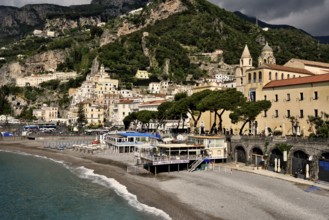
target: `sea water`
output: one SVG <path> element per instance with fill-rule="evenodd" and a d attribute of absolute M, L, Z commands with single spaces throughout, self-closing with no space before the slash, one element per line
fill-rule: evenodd
<path fill-rule="evenodd" d="M 168 215 L 160 210 L 141 203 L 137 200 L 136 196 L 129 193 L 126 188 L 115 180 L 104 176 L 95 174 L 92 170 L 87 169 L 83 167 L 76 168 L 72 168 L 58 161 L 49 160 L 44 158 L 28 155 L 5 152 L 0 152 L 0 220 L 11 219 L 56 219 L 60 220 L 71 219 L 86 219 L 101 220 L 109 219 L 113 220 L 120 219 L 135 220 L 141 219 L 145 220 L 152 219 L 171 219 Z"/>

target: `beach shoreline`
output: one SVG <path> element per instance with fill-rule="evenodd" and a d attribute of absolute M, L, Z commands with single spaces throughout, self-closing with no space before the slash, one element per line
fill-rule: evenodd
<path fill-rule="evenodd" d="M 42 156 L 64 162 L 70 167 L 84 167 L 93 171 L 97 174 L 112 178 L 127 188 L 128 192 L 136 196 L 140 203 L 162 210 L 173 219 L 229 219 L 233 220 L 248 219 L 319 219 L 327 220 L 329 215 L 329 191 L 319 188 L 311 192 L 306 191 L 310 186 L 300 184 L 282 179 L 239 170 L 227 172 L 230 164 L 218 164 L 217 169 L 213 170 L 190 172 L 185 171 L 156 174 L 158 175 L 146 174 L 138 175 L 127 171 L 127 166 L 132 165 L 127 158 L 133 159 L 133 154 L 113 154 L 109 151 L 95 154 L 83 153 L 71 150 L 58 151 L 45 148 L 46 139 L 32 140 L 0 141 L 0 150 L 4 151 L 19 152 Z M 154 219 L 161 219 L 156 215 Z"/>
<path fill-rule="evenodd" d="M 136 175 L 127 173 L 127 168 L 128 164 L 116 161 L 95 155 L 74 152 L 70 150 L 60 151 L 47 149 L 43 147 L 43 141 L 33 140 L 0 140 L 0 150 L 16 153 L 24 153 L 41 156 L 63 162 L 71 167 L 84 167 L 93 170 L 95 174 L 103 175 L 109 178 L 113 178 L 121 184 L 125 186 L 130 193 L 136 195 L 138 201 L 144 204 L 161 210 L 168 214 L 173 219 L 218 219 L 220 218 L 204 213 L 196 207 L 192 207 L 188 204 L 181 202 L 177 195 L 168 191 L 164 190 L 160 187 L 160 183 L 171 177 L 165 174 L 161 174 L 156 177 L 150 174 L 148 175 Z"/>

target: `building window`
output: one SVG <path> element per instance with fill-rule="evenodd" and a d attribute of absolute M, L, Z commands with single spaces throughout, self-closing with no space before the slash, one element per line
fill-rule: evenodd
<path fill-rule="evenodd" d="M 275 76 L 275 80 L 278 80 L 278 73 L 276 71 Z"/>
<path fill-rule="evenodd" d="M 255 71 L 253 74 L 253 82 L 255 83 L 257 78 L 256 73 Z"/>
<path fill-rule="evenodd" d="M 284 79 L 284 74 L 282 72 L 281 76 L 281 80 Z"/>
<path fill-rule="evenodd" d="M 248 76 L 248 83 L 251 83 L 251 73 L 249 73 Z"/>
<path fill-rule="evenodd" d="M 301 91 L 299 99 L 301 101 L 304 99 L 303 94 Z"/>
<path fill-rule="evenodd" d="M 288 92 L 286 101 L 290 101 L 290 92 L 289 94 Z"/>
<path fill-rule="evenodd" d="M 267 115 L 267 111 L 264 111 L 264 116 L 266 119 Z"/>
<path fill-rule="evenodd" d="M 318 99 L 318 92 L 316 91 L 314 91 L 314 94 L 313 99 L 316 100 Z"/>
<path fill-rule="evenodd" d="M 272 74 L 273 73 L 269 72 L 269 80 L 272 80 Z"/>
<path fill-rule="evenodd" d="M 279 95 L 275 94 L 275 102 L 278 102 L 278 96 Z"/>
<path fill-rule="evenodd" d="M 314 112 L 314 116 L 317 117 L 318 117 L 318 109 L 315 109 Z"/>
<path fill-rule="evenodd" d="M 303 110 L 300 110 L 300 118 L 303 118 L 304 117 Z"/>
<path fill-rule="evenodd" d="M 259 82 L 262 82 L 262 72 L 259 72 Z"/>
<path fill-rule="evenodd" d="M 256 101 L 256 92 L 257 91 L 253 90 L 249 92 L 249 101 L 254 102 Z"/>
<path fill-rule="evenodd" d="M 265 94 L 264 96 L 264 100 L 267 100 L 267 96 Z"/>
<path fill-rule="evenodd" d="M 275 114 L 274 117 L 277 118 L 279 117 L 279 113 L 278 110 L 275 110 Z"/>
<path fill-rule="evenodd" d="M 293 78 L 295 78 L 295 75 L 293 75 Z"/>
<path fill-rule="evenodd" d="M 290 110 L 287 110 L 287 118 L 290 118 L 291 117 Z"/>

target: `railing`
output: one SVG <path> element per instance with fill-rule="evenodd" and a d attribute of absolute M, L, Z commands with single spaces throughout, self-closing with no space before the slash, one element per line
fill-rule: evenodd
<path fill-rule="evenodd" d="M 142 158 L 154 161 L 161 160 L 175 160 L 179 159 L 186 160 L 195 160 L 200 158 L 200 156 L 194 155 L 187 155 L 175 156 L 177 155 L 173 156 L 161 156 L 145 154 L 141 153 L 143 154 L 140 154 Z"/>
<path fill-rule="evenodd" d="M 282 137 L 280 136 L 264 137 L 266 136 L 232 136 L 231 139 L 232 142 L 251 141 L 267 141 L 271 142 L 282 141 L 296 143 L 300 143 L 298 142 L 305 143 L 329 143 L 329 138 L 315 138 L 287 136 Z"/>
<path fill-rule="evenodd" d="M 193 163 L 191 163 L 193 164 L 189 167 L 188 172 L 191 172 L 195 170 L 203 161 L 203 159 L 199 159 L 197 160 Z"/>

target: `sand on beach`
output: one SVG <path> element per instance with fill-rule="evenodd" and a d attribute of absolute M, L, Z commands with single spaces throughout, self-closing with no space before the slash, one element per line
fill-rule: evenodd
<path fill-rule="evenodd" d="M 159 187 L 159 182 L 163 181 L 166 175 L 159 176 L 157 179 L 152 174 L 139 176 L 127 173 L 127 164 L 123 162 L 119 162 L 115 160 L 111 160 L 108 156 L 99 156 L 75 152 L 70 150 L 60 151 L 52 150 L 43 148 L 43 144 L 42 141 L 27 140 L 7 141 L 2 140 L 0 143 L 0 150 L 15 152 L 22 152 L 34 155 L 45 156 L 45 157 L 66 162 L 69 166 L 78 167 L 82 166 L 95 171 L 94 173 L 106 176 L 106 177 L 113 178 L 123 185 L 126 186 L 129 192 L 137 196 L 138 201 L 152 207 L 160 209 L 167 213 L 172 219 L 220 219 L 217 217 L 206 214 L 194 209 L 190 205 L 180 202 L 175 193 L 164 191 Z"/>
<path fill-rule="evenodd" d="M 329 197 L 328 192 L 324 191 L 313 193 L 306 192 L 301 188 L 290 182 L 269 177 L 237 171 L 229 172 L 225 172 L 225 164 L 221 164 L 222 169 L 203 171 L 190 172 L 184 171 L 158 174 L 155 178 L 153 175 L 134 175 L 126 172 L 130 155 L 122 155 L 121 159 L 106 152 L 93 155 L 75 152 L 70 150 L 66 150 L 62 152 L 44 149 L 41 142 L 25 140 L 13 142 L 0 141 L 0 150 L 19 151 L 44 156 L 65 162 L 72 166 L 78 167 L 81 166 L 94 170 L 94 172 L 115 179 L 121 184 L 126 186 L 129 192 L 137 196 L 138 201 L 150 206 L 160 209 L 169 214 L 172 219 L 266 219 L 321 219 L 328 220 L 329 212 Z"/>

